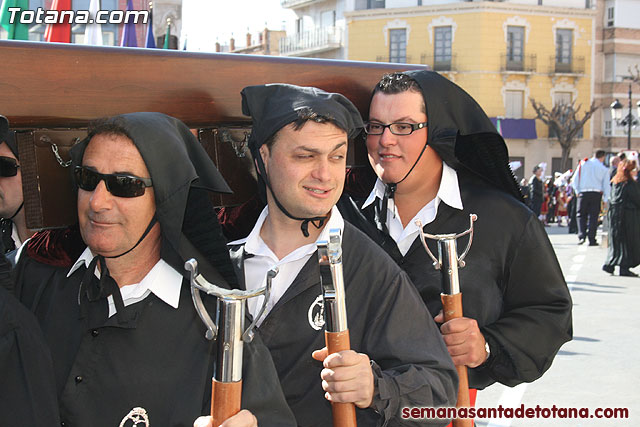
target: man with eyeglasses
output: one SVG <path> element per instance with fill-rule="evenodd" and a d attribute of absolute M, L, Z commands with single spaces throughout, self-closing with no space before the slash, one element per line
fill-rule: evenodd
<path fill-rule="evenodd" d="M 468 229 L 470 214 L 477 214 L 472 245 L 459 274 L 464 317 L 445 322 L 440 329 L 455 364 L 468 366 L 470 387 L 481 389 L 497 381 L 509 386 L 538 379 L 548 368 L 561 345 L 571 339 L 571 299 L 555 255 L 543 228 L 535 216 L 524 204 L 517 184 L 509 168 L 506 144 L 479 105 L 462 89 L 437 73 L 429 71 L 408 71 L 384 76 L 375 88 L 369 111 L 369 120 L 365 127 L 368 156 L 377 178 L 369 195 L 343 199 L 339 205 L 346 219 L 354 223 L 382 247 L 409 275 L 436 322 L 443 323 L 440 271 L 436 271 L 418 236 L 420 232 L 435 234 L 459 233 Z M 463 236 L 457 246 L 465 248 L 468 238 Z M 435 242 L 430 240 L 431 253 L 438 253 Z M 417 219 L 424 225 L 423 231 L 416 224 Z"/>
<path fill-rule="evenodd" d="M 34 233 L 27 228 L 23 206 L 22 177 L 18 157 L 17 143 L 15 137 L 15 133 L 9 130 L 9 123 L 6 117 L 0 115 L 0 228 L 2 241 L 6 252 L 11 252 L 19 248 L 25 240 Z"/>
<path fill-rule="evenodd" d="M 402 425 L 445 425 L 442 419 L 408 419 L 403 408 L 418 407 L 451 406 L 455 399 L 456 375 L 437 328 L 407 277 L 382 250 L 351 225 L 345 223 L 335 206 L 344 186 L 348 141 L 361 133 L 362 120 L 355 106 L 342 95 L 314 88 L 280 84 L 245 87 L 242 92 L 244 114 L 252 117 L 253 126 L 249 144 L 260 180 L 259 185 L 267 204 L 247 237 L 230 243 L 232 259 L 242 285 L 249 289 L 263 286 L 271 269 L 277 268 L 266 313 L 259 320 L 259 331 L 272 354 L 286 398 L 300 426 L 328 426 L 332 424 L 331 402 L 354 403 L 359 426 Z M 318 261 L 317 241 L 328 240 L 330 229 L 341 230 L 345 294 L 351 349 L 328 355 L 325 346 L 324 306 Z M 257 314 L 256 307 L 248 306 L 253 315 Z"/>
<path fill-rule="evenodd" d="M 158 113 L 132 113 L 99 121 L 90 127 L 87 137 L 71 149 L 77 195 L 80 240 L 73 230 L 39 233 L 30 240 L 17 265 L 16 293 L 23 303 L 35 313 L 51 350 L 62 422 L 70 425 L 117 426 L 148 417 L 152 425 L 191 425 L 197 417 L 210 411 L 212 370 L 216 355 L 216 342 L 205 339 L 205 328 L 191 302 L 190 287 L 184 273 L 184 261 L 195 256 L 202 268 L 217 276 L 216 284 L 238 285 L 208 193 L 231 191 L 191 131 L 180 120 Z M 244 351 L 242 411 L 225 422 L 224 426 L 296 425 L 284 399 L 270 354 L 257 335 Z M 205 296 L 204 303 L 211 313 L 215 310 L 216 298 Z"/>

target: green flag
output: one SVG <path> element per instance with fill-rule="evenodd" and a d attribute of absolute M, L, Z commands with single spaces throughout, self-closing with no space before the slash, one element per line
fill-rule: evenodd
<path fill-rule="evenodd" d="M 29 28 L 28 24 L 23 24 L 19 22 L 21 12 L 17 12 L 13 14 L 14 20 L 11 22 L 12 13 L 7 9 L 16 7 L 22 10 L 28 10 L 29 6 L 29 0 L 4 0 L 0 14 L 0 26 L 8 32 L 8 39 L 13 40 L 28 40 L 29 36 Z"/>
<path fill-rule="evenodd" d="M 165 36 L 164 42 L 163 49 L 169 49 L 169 42 L 171 34 L 170 35 L 171 25 L 170 21 L 168 21 L 167 30 Z"/>

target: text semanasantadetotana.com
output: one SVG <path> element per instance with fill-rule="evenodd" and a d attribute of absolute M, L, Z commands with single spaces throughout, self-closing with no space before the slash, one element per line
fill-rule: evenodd
<path fill-rule="evenodd" d="M 433 408 L 431 407 L 405 407 L 401 409 L 401 417 L 404 419 L 439 419 L 472 418 L 488 419 L 493 418 L 556 418 L 560 419 L 569 418 L 597 418 L 610 419 L 617 418 L 624 419 L 629 417 L 629 408 L 592 408 L 558 407 L 554 405 L 551 407 L 541 407 L 539 404 L 534 407 L 526 407 L 523 403 L 518 407 L 505 407 L 501 406 L 489 408 L 477 407 L 460 407 L 462 408 L 448 407 Z"/>

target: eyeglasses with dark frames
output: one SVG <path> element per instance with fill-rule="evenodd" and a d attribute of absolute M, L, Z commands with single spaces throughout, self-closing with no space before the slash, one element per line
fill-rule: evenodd
<path fill-rule="evenodd" d="M 17 160 L 13 158 L 4 156 L 0 156 L 0 177 L 12 177 L 17 175 L 17 171 L 20 166 L 17 164 Z"/>
<path fill-rule="evenodd" d="M 152 180 L 149 178 L 143 178 L 131 175 L 121 174 L 103 174 L 83 166 L 75 166 L 74 173 L 75 180 L 79 188 L 86 191 L 94 191 L 101 180 L 104 180 L 106 188 L 113 196 L 129 198 L 142 196 L 145 192 L 145 187 L 152 187 Z"/>
<path fill-rule="evenodd" d="M 395 135 L 410 135 L 415 131 L 427 127 L 428 122 L 418 123 L 407 123 L 401 122 L 388 124 L 384 124 L 376 122 L 366 122 L 364 128 L 365 132 L 369 135 L 382 135 L 385 129 L 389 128 L 390 132 Z"/>

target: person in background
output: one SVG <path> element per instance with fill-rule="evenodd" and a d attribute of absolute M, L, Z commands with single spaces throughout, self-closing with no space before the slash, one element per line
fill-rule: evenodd
<path fill-rule="evenodd" d="M 533 174 L 529 180 L 530 207 L 538 219 L 541 215 L 541 210 L 543 202 L 544 197 L 544 185 L 541 177 L 543 170 L 541 166 L 537 165 L 533 167 Z"/>
<path fill-rule="evenodd" d="M 579 166 L 573 176 L 572 184 L 578 196 L 577 207 L 578 231 L 579 244 L 583 244 L 588 237 L 589 242 L 589 246 L 598 246 L 596 238 L 596 234 L 601 206 L 601 202 L 607 203 L 610 191 L 610 176 L 607 167 L 603 164 L 605 157 L 605 151 L 601 150 L 597 150 L 592 158 L 581 161 Z"/>
<path fill-rule="evenodd" d="M 33 235 L 34 231 L 28 229 L 26 223 L 22 185 L 22 176 L 18 154 L 18 150 L 15 133 L 9 130 L 9 123 L 6 117 L 0 115 L 0 228 L 2 241 L 6 252 L 12 252 L 19 248 L 25 240 Z"/>
<path fill-rule="evenodd" d="M 614 273 L 615 266 L 619 266 L 619 276 L 637 277 L 638 274 L 629 269 L 640 264 L 640 185 L 636 180 L 638 172 L 636 161 L 626 159 L 619 162 L 618 170 L 612 181 L 612 187 L 608 213 L 609 229 L 609 244 L 607 256 L 602 269 L 610 274 Z"/>

